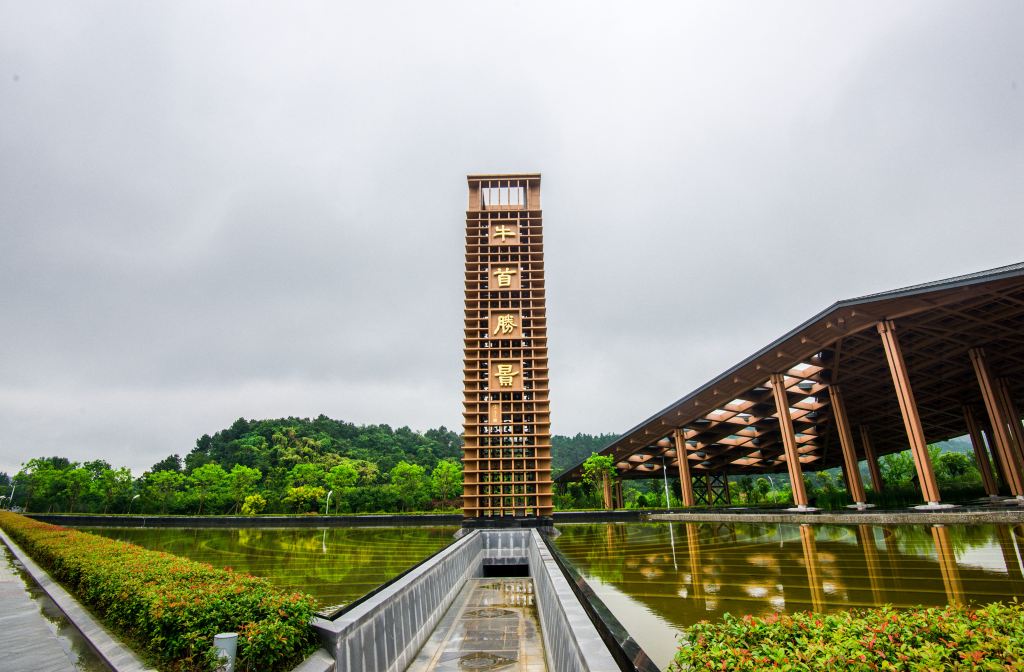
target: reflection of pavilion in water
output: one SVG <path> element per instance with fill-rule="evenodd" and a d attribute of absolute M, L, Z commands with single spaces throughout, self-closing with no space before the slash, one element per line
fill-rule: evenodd
<path fill-rule="evenodd" d="M 1024 595 L 1023 526 L 960 527 L 955 530 L 941 526 L 889 527 L 861 526 L 762 525 L 722 523 L 677 523 L 666 526 L 607 525 L 603 534 L 573 541 L 574 530 L 567 528 L 557 544 L 588 576 L 594 576 L 647 607 L 661 618 L 678 627 L 724 614 L 760 614 L 806 610 L 822 611 L 884 604 L 940 606 L 947 603 L 988 602 Z M 981 547 L 985 568 L 957 561 L 957 554 Z M 584 550 L 588 557 L 579 557 L 573 546 Z"/>

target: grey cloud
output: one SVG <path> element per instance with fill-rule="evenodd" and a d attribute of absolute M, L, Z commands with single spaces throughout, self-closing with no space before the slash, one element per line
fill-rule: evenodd
<path fill-rule="evenodd" d="M 623 431 L 836 299 L 1017 261 L 1022 245 L 1021 63 L 1019 2 L 905 2 L 879 9 L 858 3 L 650 4 L 639 7 L 577 3 L 387 3 L 357 8 L 328 3 L 88 3 L 0 3 L 0 360 L 0 471 L 40 454 L 107 458 L 139 470 L 239 417 L 326 414 L 358 422 L 457 427 L 460 421 L 462 243 L 466 172 L 543 172 L 555 432 Z"/>

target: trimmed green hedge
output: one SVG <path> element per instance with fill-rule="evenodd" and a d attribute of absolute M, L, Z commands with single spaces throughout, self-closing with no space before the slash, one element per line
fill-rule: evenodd
<path fill-rule="evenodd" d="M 215 667 L 211 653 L 214 635 L 223 632 L 239 632 L 237 670 L 289 670 L 317 647 L 317 637 L 310 623 L 315 610 L 315 599 L 309 595 L 284 592 L 265 580 L 118 541 L 36 521 L 8 512 L 0 512 L 0 526 L 36 561 L 106 623 L 138 645 L 163 669 L 176 671 L 209 670 Z"/>
<path fill-rule="evenodd" d="M 765 617 L 745 616 L 739 619 L 727 615 L 718 623 L 702 622 L 687 628 L 670 671 L 707 669 L 712 670 L 755 670 L 768 669 L 801 670 L 1007 670 L 1024 668 L 1024 606 L 1015 602 L 1008 604 L 994 603 L 977 609 L 955 606 L 898 610 L 889 606 L 824 614 L 804 612 L 790 615 L 776 614 Z"/>

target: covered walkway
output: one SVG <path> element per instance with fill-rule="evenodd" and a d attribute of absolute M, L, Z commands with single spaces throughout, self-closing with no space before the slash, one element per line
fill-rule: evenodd
<path fill-rule="evenodd" d="M 874 490 L 883 490 L 878 463 L 879 456 L 911 449 L 923 502 L 937 506 L 941 497 L 926 445 L 965 435 L 971 438 L 986 492 L 994 498 L 1001 492 L 1024 502 L 1024 429 L 1021 424 L 1021 400 L 1024 395 L 1024 262 L 1000 268 L 837 302 L 732 368 L 630 429 L 600 452 L 612 456 L 620 479 L 679 477 L 684 505 L 716 504 L 729 475 L 787 472 L 798 508 L 808 506 L 802 473 L 841 466 L 853 501 L 864 504 L 866 497 L 858 462 L 865 459 Z M 558 477 L 558 483 L 581 479 L 581 463 Z M 611 497 L 621 499 L 621 489 Z"/>

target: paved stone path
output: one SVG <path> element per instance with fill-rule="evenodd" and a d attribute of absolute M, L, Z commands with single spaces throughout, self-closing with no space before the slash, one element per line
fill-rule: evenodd
<path fill-rule="evenodd" d="M 407 672 L 465 672 L 471 670 L 503 672 L 547 672 L 538 617 L 534 600 L 532 579 L 483 578 L 470 580 L 440 622 Z"/>
<path fill-rule="evenodd" d="M 76 668 L 70 652 L 56 634 L 40 611 L 39 604 L 33 600 L 22 578 L 13 565 L 13 558 L 7 548 L 0 542 L 0 668 L 13 672 L 75 672 Z"/>

